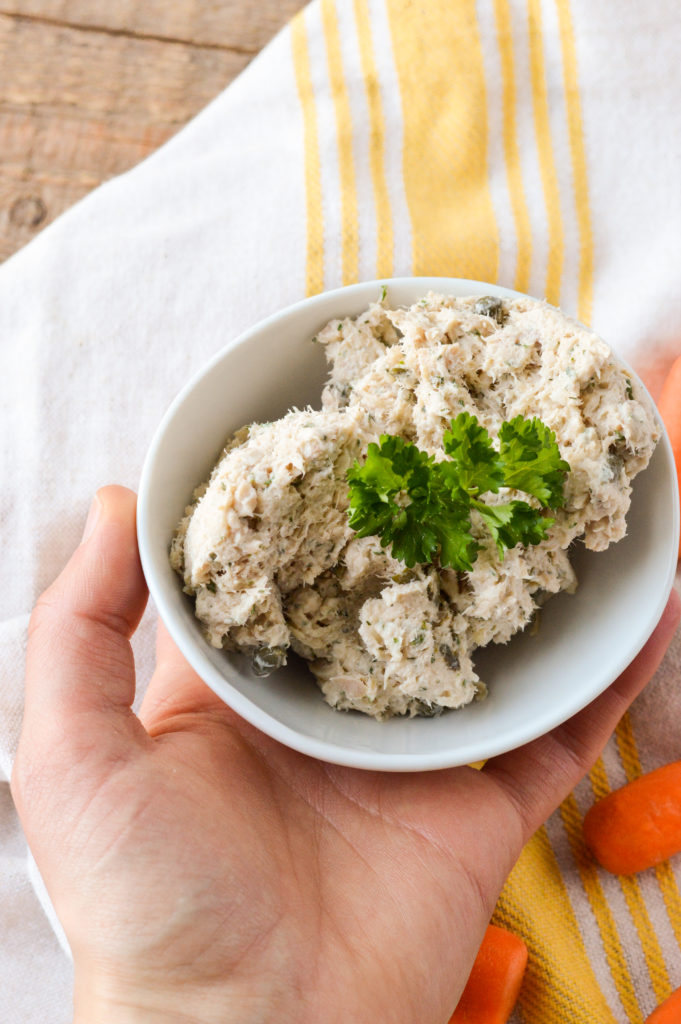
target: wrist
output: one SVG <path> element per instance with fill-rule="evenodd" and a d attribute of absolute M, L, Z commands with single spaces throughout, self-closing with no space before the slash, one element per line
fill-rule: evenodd
<path fill-rule="evenodd" d="M 186 985 L 151 991 L 134 987 L 121 987 L 110 981 L 95 983 L 77 981 L 74 991 L 74 1009 L 73 1024 L 233 1024 L 263 1024 L 275 1018 L 282 1020 L 280 1012 L 271 999 L 240 990 L 233 986 L 217 985 L 196 990 Z"/>

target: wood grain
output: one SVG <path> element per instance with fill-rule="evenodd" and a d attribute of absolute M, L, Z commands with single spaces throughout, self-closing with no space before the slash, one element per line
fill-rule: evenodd
<path fill-rule="evenodd" d="M 220 0 L 55 0 L 0 0 L 0 260 L 5 259 L 69 206 L 106 179 L 127 170 L 159 146 L 221 91 L 301 5 L 301 0 Z"/>
<path fill-rule="evenodd" d="M 299 0 L 174 0 L 109 0 L 107 4 L 99 0 L 0 0 L 0 12 L 76 26 L 94 28 L 159 39 L 180 41 L 197 45 L 241 50 L 255 55 L 284 23 L 303 5 Z"/>

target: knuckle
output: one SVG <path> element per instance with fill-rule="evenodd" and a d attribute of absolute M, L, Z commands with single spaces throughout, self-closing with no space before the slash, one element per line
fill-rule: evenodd
<path fill-rule="evenodd" d="M 37 751 L 28 749 L 23 740 L 19 746 L 12 769 L 10 781 L 10 787 L 13 800 L 20 814 L 35 803 L 36 796 L 44 789 L 44 783 L 46 772 L 43 760 Z"/>
<path fill-rule="evenodd" d="M 30 616 L 28 628 L 28 642 L 34 644 L 42 640 L 46 633 L 53 631 L 58 620 L 59 611 L 51 586 L 40 595 L 35 604 Z"/>

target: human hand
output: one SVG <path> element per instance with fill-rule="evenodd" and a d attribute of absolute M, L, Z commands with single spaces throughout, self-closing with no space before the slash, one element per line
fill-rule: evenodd
<path fill-rule="evenodd" d="M 25 832 L 74 954 L 76 1024 L 155 1022 L 318 1024 L 352 1023 L 444 1024 L 458 1000 L 501 888 L 524 843 L 591 766 L 625 709 L 655 671 L 679 620 L 680 602 L 674 594 L 654 635 L 627 671 L 588 708 L 548 735 L 488 762 L 482 771 L 466 768 L 411 775 L 382 774 L 332 766 L 287 749 L 241 720 L 197 677 L 161 628 L 156 669 L 138 715 L 131 711 L 136 678 L 129 640 L 142 615 L 147 595 L 136 547 L 134 494 L 112 486 L 97 494 L 98 519 L 59 578 L 42 596 L 32 617 L 27 662 L 25 719 L 11 785 Z"/>

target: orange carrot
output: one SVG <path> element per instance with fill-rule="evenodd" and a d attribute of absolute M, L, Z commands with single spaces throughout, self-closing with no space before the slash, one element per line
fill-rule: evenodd
<path fill-rule="evenodd" d="M 673 450 L 679 486 L 679 491 L 681 496 L 681 356 L 679 356 L 672 365 L 671 369 L 666 379 L 657 403 L 659 412 L 667 430 Z M 681 557 L 681 541 L 678 555 Z"/>
<path fill-rule="evenodd" d="M 676 761 L 643 775 L 595 803 L 584 817 L 583 830 L 585 841 L 601 865 L 611 872 L 626 875 L 646 869 L 681 851 L 681 761 Z"/>
<path fill-rule="evenodd" d="M 681 988 L 678 988 L 646 1018 L 645 1024 L 679 1024 L 681 1021 Z"/>
<path fill-rule="evenodd" d="M 522 939 L 507 931 L 494 925 L 489 925 L 473 965 L 469 978 L 449 1024 L 506 1024 L 518 997 L 527 961 L 527 948 Z"/>

